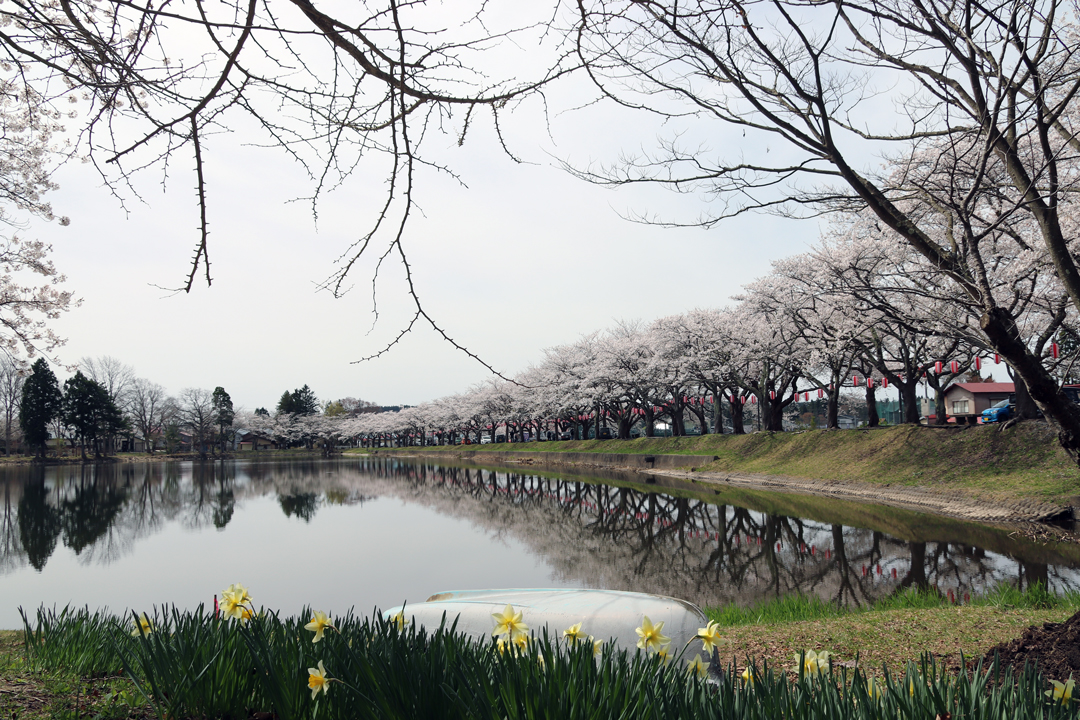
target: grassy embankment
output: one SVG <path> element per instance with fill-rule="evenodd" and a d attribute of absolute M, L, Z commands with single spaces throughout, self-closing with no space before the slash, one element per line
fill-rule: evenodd
<path fill-rule="evenodd" d="M 635 440 L 579 441 L 394 449 L 406 453 L 440 451 L 580 453 L 680 454 L 717 456 L 717 460 L 695 468 L 701 472 L 770 474 L 829 481 L 847 481 L 964 492 L 986 499 L 1013 501 L 1028 499 L 1065 505 L 1080 505 L 1080 472 L 1058 445 L 1055 434 L 1043 422 L 1030 421 L 1002 430 L 993 425 L 947 430 L 905 425 L 868 430 L 786 432 L 661 438 L 640 438 Z"/>
<path fill-rule="evenodd" d="M 707 613 L 726 627 L 719 649 L 721 657 L 734 658 L 741 668 L 749 657 L 759 664 L 765 661 L 773 668 L 790 669 L 798 652 L 806 650 L 830 650 L 836 662 L 848 667 L 858 657 L 861 668 L 878 677 L 883 663 L 895 674 L 928 649 L 954 677 L 962 654 L 976 660 L 992 646 L 1017 636 L 1029 625 L 1063 620 L 1080 608 L 1080 594 L 1051 597 L 1037 588 L 1022 594 L 1006 588 L 962 606 L 952 606 L 935 595 L 902 594 L 871 608 L 847 612 L 818 601 L 796 598 L 783 599 L 752 609 L 712 608 Z M 22 632 L 0 631 L 0 716 L 32 720 L 48 718 L 144 718 L 155 714 L 129 680 L 119 677 L 80 676 L 62 668 L 31 665 L 22 646 Z M 115 661 L 101 661 L 101 645 L 74 640 L 71 647 L 50 650 L 52 664 L 91 665 L 115 666 Z"/>

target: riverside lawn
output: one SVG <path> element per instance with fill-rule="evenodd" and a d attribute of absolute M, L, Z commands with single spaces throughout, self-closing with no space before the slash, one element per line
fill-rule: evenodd
<path fill-rule="evenodd" d="M 719 656 L 738 660 L 738 665 L 713 687 L 686 670 L 701 648 L 699 641 L 665 665 L 657 652 L 629 657 L 607 648 L 594 660 L 592 643 L 565 643 L 559 638 L 538 638 L 519 652 L 497 652 L 495 638 L 477 644 L 446 632 L 427 633 L 397 622 L 348 617 L 326 619 L 308 611 L 293 619 L 266 612 L 247 621 L 216 619 L 207 611 L 150 613 L 151 633 L 133 638 L 134 615 L 118 618 L 105 613 L 40 611 L 25 633 L 0 633 L 0 716 L 18 718 L 99 717 L 103 718 L 192 717 L 306 717 L 528 717 L 933 718 L 949 711 L 953 718 L 1077 717 L 1077 703 L 1045 696 L 1053 685 L 1030 672 L 1018 683 L 986 688 L 987 676 L 960 670 L 960 654 L 976 659 L 990 647 L 1020 634 L 1027 625 L 1068 618 L 1080 604 L 1078 595 L 1051 596 L 1037 588 L 1024 594 L 1005 588 L 963 606 L 952 606 L 936 596 L 908 593 L 874 609 L 846 612 L 810 600 L 788 599 L 750 610 L 710 609 L 709 617 L 726 625 L 719 633 Z M 832 668 L 823 674 L 794 672 L 805 650 L 831 651 Z M 741 679 L 748 654 L 752 659 L 751 682 Z M 325 629 L 318 644 L 305 624 Z M 324 666 L 327 684 L 311 679 Z"/>

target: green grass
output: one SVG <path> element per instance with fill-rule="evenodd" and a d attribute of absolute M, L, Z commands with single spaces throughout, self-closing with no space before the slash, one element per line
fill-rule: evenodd
<path fill-rule="evenodd" d="M 717 456 L 718 460 L 697 469 L 702 472 L 771 474 L 830 481 L 850 481 L 966 492 L 986 500 L 1032 499 L 1062 504 L 1080 504 L 1080 470 L 1061 449 L 1052 430 L 1042 421 L 1027 421 L 1002 431 L 997 425 L 945 430 L 906 425 L 867 430 L 830 431 L 810 430 L 801 432 L 659 438 L 642 438 L 626 441 L 577 441 L 395 449 L 388 451 L 409 454 L 440 452 L 513 453 L 565 453 L 680 454 Z"/>
<path fill-rule="evenodd" d="M 39 675 L 50 672 L 48 704 L 33 711 L 0 694 L 0 710 L 12 717 L 144 717 L 148 711 L 159 718 L 248 718 L 257 715 L 288 720 L 335 718 L 469 718 L 511 720 L 531 718 L 618 718 L 768 720 L 921 720 L 949 714 L 959 720 L 1011 720 L 1076 718 L 1080 705 L 1050 705 L 1044 695 L 1048 684 L 1031 669 L 997 683 L 997 668 L 953 669 L 929 656 L 886 669 L 834 664 L 820 673 L 788 672 L 786 663 L 754 662 L 749 673 L 755 680 L 748 684 L 734 665 L 708 683 L 688 673 L 684 656 L 666 664 L 657 656 L 607 648 L 595 659 L 589 643 L 568 646 L 545 635 L 534 639 L 522 654 L 497 651 L 491 637 L 480 641 L 457 634 L 452 627 L 398 629 L 392 622 L 351 616 L 335 619 L 337 628 L 316 645 L 303 626 L 308 613 L 287 619 L 268 612 L 243 625 L 202 612 L 158 612 L 151 635 L 131 637 L 132 620 L 84 610 L 61 613 L 40 612 L 25 634 L 26 661 Z M 72 662 L 91 675 L 112 672 L 118 659 L 124 670 L 126 689 L 114 687 L 108 702 L 79 702 L 87 686 L 73 679 Z M 311 697 L 308 669 L 322 663 L 331 679 L 328 692 Z M 878 694 L 867 681 L 868 670 L 877 676 Z M 131 700 L 135 691 L 146 698 L 146 705 Z M 111 646 L 114 656 L 97 650 Z"/>
<path fill-rule="evenodd" d="M 786 623 L 803 622 L 843 617 L 858 613 L 878 613 L 899 610 L 925 610 L 955 607 L 955 603 L 937 591 L 908 588 L 900 592 L 882 599 L 870 606 L 842 607 L 814 596 L 788 595 L 757 605 L 746 607 L 730 605 L 705 608 L 704 612 L 710 619 L 725 627 L 753 625 L 774 625 Z M 1066 610 L 1072 612 L 1080 610 L 1080 591 L 1070 590 L 1060 594 L 1050 593 L 1041 583 L 1019 591 L 1015 586 L 1004 584 L 983 595 L 973 597 L 962 603 L 967 606 L 1006 609 L 1047 610 Z"/>

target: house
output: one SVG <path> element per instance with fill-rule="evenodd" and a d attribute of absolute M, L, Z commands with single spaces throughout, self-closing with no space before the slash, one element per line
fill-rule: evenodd
<path fill-rule="evenodd" d="M 984 410 L 1003 400 L 1007 400 L 1015 390 L 1014 383 L 954 383 L 945 390 L 945 405 L 947 415 L 979 415 Z"/>
<path fill-rule="evenodd" d="M 253 450 L 258 451 L 268 450 L 277 448 L 277 443 L 273 440 L 249 430 L 237 430 L 235 436 L 235 449 L 239 451 L 249 451 Z"/>
<path fill-rule="evenodd" d="M 956 422 L 956 416 L 977 417 L 986 409 L 1003 400 L 1007 400 L 1015 389 L 1014 383 L 991 383 L 953 383 L 947 387 L 944 394 L 947 422 Z M 923 400 L 923 414 L 931 424 L 936 419 L 933 400 Z"/>

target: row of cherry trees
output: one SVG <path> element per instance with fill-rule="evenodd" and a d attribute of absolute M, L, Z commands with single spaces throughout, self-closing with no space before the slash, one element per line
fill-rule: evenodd
<path fill-rule="evenodd" d="M 938 422 L 945 421 L 943 390 L 962 376 L 977 376 L 1004 362 L 986 336 L 984 302 L 961 288 L 866 211 L 842 215 L 809 252 L 775 262 L 771 273 L 745 286 L 731 308 L 694 310 L 648 323 L 624 323 L 545 351 L 543 359 L 510 381 L 492 379 L 468 391 L 397 412 L 336 419 L 281 417 L 244 420 L 255 430 L 274 436 L 316 435 L 329 444 L 347 438 L 363 443 L 419 444 L 475 441 L 496 431 L 518 437 L 570 432 L 576 437 L 587 437 L 590 428 L 606 427 L 626 439 L 636 427 L 649 437 L 659 422 L 669 423 L 674 434 L 683 434 L 688 419 L 704 432 L 724 432 L 725 416 L 735 434 L 744 432 L 746 406 L 755 406 L 765 430 L 783 431 L 783 416 L 795 402 L 821 399 L 827 406 L 827 427 L 836 428 L 841 389 L 856 386 L 865 391 L 870 425 L 877 425 L 876 392 L 890 386 L 899 394 L 904 422 L 919 422 L 918 389 L 920 382 L 936 396 Z M 1035 230 L 1009 218 L 999 218 L 980 251 L 980 284 L 1007 316 L 1016 341 L 1043 373 L 1059 381 L 1071 373 L 1076 356 L 1076 311 L 1051 269 L 1050 260 L 1030 236 Z M 1016 385 L 1022 414 L 1035 414 L 1022 377 L 1005 364 Z"/>

